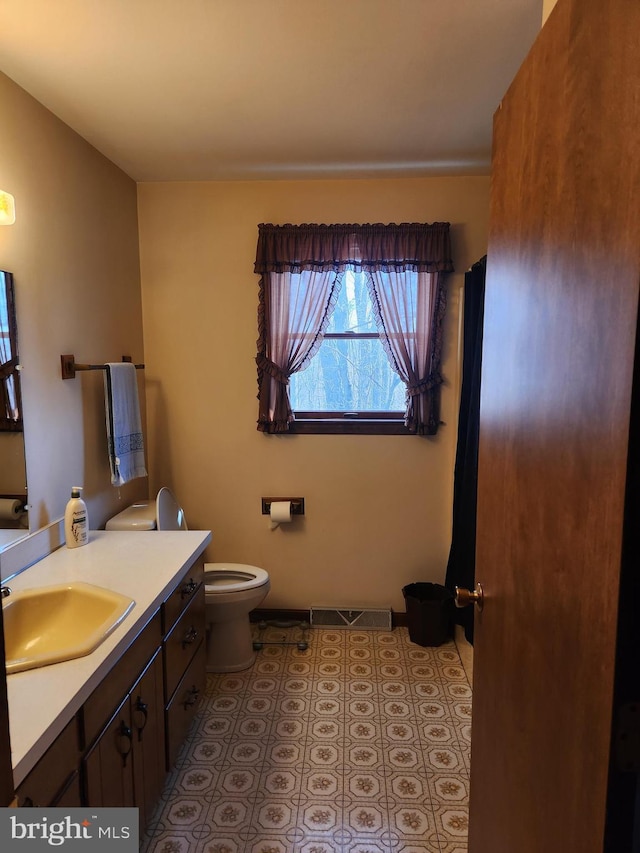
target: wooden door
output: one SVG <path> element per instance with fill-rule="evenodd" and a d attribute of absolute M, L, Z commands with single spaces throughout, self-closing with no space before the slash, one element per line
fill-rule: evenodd
<path fill-rule="evenodd" d="M 602 853 L 609 764 L 625 487 L 640 271 L 640 3 L 633 0 L 560 0 L 496 113 L 486 294 L 480 436 L 476 579 L 484 585 L 485 604 L 476 617 L 469 853 Z"/>

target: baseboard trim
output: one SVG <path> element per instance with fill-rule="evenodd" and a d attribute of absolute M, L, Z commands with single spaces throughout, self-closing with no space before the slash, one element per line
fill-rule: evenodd
<path fill-rule="evenodd" d="M 258 608 L 250 613 L 250 622 L 271 621 L 310 621 L 310 610 L 296 609 L 270 609 Z M 406 612 L 398 612 L 392 611 L 392 627 L 407 626 L 407 617 Z"/>

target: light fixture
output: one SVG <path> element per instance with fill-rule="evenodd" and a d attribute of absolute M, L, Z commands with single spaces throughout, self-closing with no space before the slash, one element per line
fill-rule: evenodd
<path fill-rule="evenodd" d="M 0 190 L 0 225 L 12 225 L 15 221 L 15 201 L 13 195 L 7 192 Z"/>

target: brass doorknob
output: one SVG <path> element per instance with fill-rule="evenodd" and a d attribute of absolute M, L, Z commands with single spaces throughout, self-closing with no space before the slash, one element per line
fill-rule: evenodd
<path fill-rule="evenodd" d="M 484 597 L 483 589 L 481 583 L 478 582 L 474 591 L 465 588 L 455 587 L 455 597 L 454 601 L 456 607 L 461 608 L 468 606 L 474 603 L 478 606 L 478 610 L 482 610 Z"/>

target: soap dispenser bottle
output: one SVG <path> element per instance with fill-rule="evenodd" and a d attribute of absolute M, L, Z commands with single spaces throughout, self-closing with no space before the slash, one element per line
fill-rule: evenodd
<path fill-rule="evenodd" d="M 89 538 L 88 534 L 89 528 L 87 508 L 85 503 L 81 497 L 82 487 L 73 486 L 71 493 L 71 497 L 66 506 L 64 518 L 64 523 L 66 546 L 69 548 L 74 548 L 87 544 Z"/>

